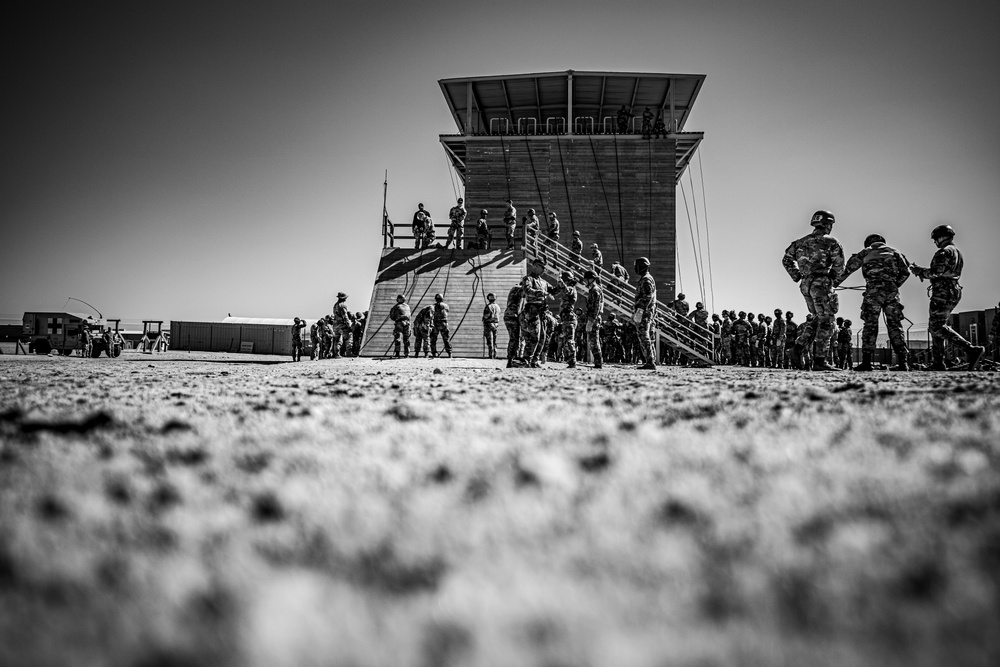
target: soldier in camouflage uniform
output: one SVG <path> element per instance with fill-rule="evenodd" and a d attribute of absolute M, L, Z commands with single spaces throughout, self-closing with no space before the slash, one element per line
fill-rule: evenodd
<path fill-rule="evenodd" d="M 577 297 L 575 276 L 567 271 L 563 271 L 560 276 L 561 284 L 552 292 L 558 299 L 559 304 L 558 308 L 560 359 L 567 361 L 569 368 L 576 368 L 576 337 L 577 319 L 574 311 Z"/>
<path fill-rule="evenodd" d="M 611 271 L 615 278 L 619 280 L 624 283 L 627 283 L 629 279 L 629 274 L 625 268 L 616 260 L 611 267 Z"/>
<path fill-rule="evenodd" d="M 542 335 L 540 343 L 541 354 L 540 355 L 540 363 L 546 363 L 550 356 L 554 358 L 554 354 L 557 350 L 559 341 L 557 334 L 559 324 L 558 320 L 547 306 L 543 312 L 542 325 Z"/>
<path fill-rule="evenodd" d="M 450 244 L 454 240 L 456 249 L 461 250 L 464 236 L 464 226 L 467 215 L 467 212 L 464 206 L 464 199 L 458 198 L 456 206 L 452 207 L 449 211 L 449 216 L 450 224 L 447 235 L 447 239 L 444 248 L 448 249 Z"/>
<path fill-rule="evenodd" d="M 961 299 L 962 289 L 959 282 L 964 265 L 962 254 L 953 242 L 955 235 L 954 229 L 948 225 L 939 225 L 931 232 L 931 237 L 938 249 L 933 256 L 929 267 L 922 267 L 911 263 L 910 269 L 919 279 L 930 279 L 929 331 L 932 337 L 933 370 L 947 370 L 944 360 L 944 346 L 946 341 L 951 342 L 956 348 L 965 352 L 968 364 L 968 370 L 975 370 L 985 351 L 985 347 L 973 345 L 948 325 L 950 315 Z"/>
<path fill-rule="evenodd" d="M 591 249 L 592 259 L 595 272 L 599 274 L 601 269 L 603 268 L 603 255 L 597 243 L 591 243 Z"/>
<path fill-rule="evenodd" d="M 1000 361 L 1000 303 L 998 303 L 994 313 L 994 317 L 990 329 L 988 339 L 992 347 L 994 361 Z"/>
<path fill-rule="evenodd" d="M 708 330 L 708 325 L 709 315 L 702 302 L 697 302 L 696 305 L 695 310 L 689 314 L 689 318 L 703 329 Z"/>
<path fill-rule="evenodd" d="M 884 237 L 878 234 L 870 234 L 865 240 L 863 249 L 850 257 L 838 285 L 860 268 L 866 284 L 861 307 L 862 333 L 862 362 L 853 370 L 862 371 L 873 371 L 872 361 L 876 348 L 879 318 L 884 313 L 890 342 L 897 355 L 897 364 L 892 370 L 909 370 L 908 351 L 902 327 L 903 307 L 899 299 L 899 289 L 909 276 L 909 262 L 903 254 L 886 244 Z"/>
<path fill-rule="evenodd" d="M 292 351 L 293 361 L 300 361 L 301 357 L 303 344 L 301 335 L 302 329 L 306 327 L 306 323 L 295 316 L 292 328 Z"/>
<path fill-rule="evenodd" d="M 747 322 L 750 326 L 750 333 L 748 343 L 748 366 L 753 367 L 758 366 L 757 346 L 760 328 L 754 313 L 751 312 L 746 315 Z"/>
<path fill-rule="evenodd" d="M 406 302 L 405 295 L 399 294 L 396 298 L 396 305 L 390 310 L 389 317 L 394 323 L 393 333 L 394 349 L 393 358 L 400 358 L 400 340 L 402 337 L 403 352 L 402 356 L 405 358 L 409 356 L 409 349 L 411 330 L 411 324 L 410 320 L 411 312 L 410 307 Z"/>
<path fill-rule="evenodd" d="M 686 294 L 680 293 L 672 304 L 675 311 L 682 317 L 687 317 L 690 311 L 690 307 L 686 299 Z"/>
<path fill-rule="evenodd" d="M 720 362 L 724 364 L 731 364 L 734 358 L 732 352 L 732 347 L 733 343 L 731 330 L 732 322 L 729 315 L 729 311 L 723 309 L 721 317 L 722 321 L 721 326 L 721 348 Z"/>
<path fill-rule="evenodd" d="M 492 235 L 488 223 L 488 209 L 481 209 L 481 216 L 477 223 L 477 245 L 479 250 L 489 250 L 491 247 Z"/>
<path fill-rule="evenodd" d="M 732 332 L 734 340 L 735 354 L 736 364 L 747 366 L 751 365 L 750 354 L 750 340 L 752 333 L 752 325 L 748 322 L 746 312 L 740 311 L 738 314 L 738 319 L 732 324 Z"/>
<path fill-rule="evenodd" d="M 787 248 L 782 260 L 783 266 L 793 281 L 798 282 L 809 312 L 815 316 L 814 322 L 805 324 L 797 337 L 794 352 L 799 353 L 811 343 L 813 348 L 813 370 L 837 370 L 826 361 L 830 338 L 833 334 L 833 320 L 839 308 L 839 300 L 833 290 L 843 272 L 845 264 L 843 249 L 839 242 L 830 235 L 835 220 L 833 214 L 828 211 L 817 211 L 811 219 L 812 233 L 794 241 Z"/>
<path fill-rule="evenodd" d="M 509 291 L 503 318 L 504 323 L 508 333 L 507 362 L 507 369 L 515 366 L 514 360 L 521 356 L 519 348 L 521 343 L 519 316 L 520 306 L 522 298 L 521 287 L 518 284 Z"/>
<path fill-rule="evenodd" d="M 333 357 L 334 341 L 334 334 L 333 317 L 327 314 L 320 322 L 321 330 L 321 358 L 325 359 Z"/>
<path fill-rule="evenodd" d="M 578 231 L 574 231 L 572 234 L 573 237 L 571 247 L 571 251 L 580 258 L 582 258 L 582 254 L 584 247 L 584 245 L 581 239 L 581 233 Z"/>
<path fill-rule="evenodd" d="M 713 359 L 716 364 L 722 363 L 723 354 L 721 342 L 722 336 L 722 322 L 718 314 L 713 313 L 710 328 L 713 338 Z"/>
<path fill-rule="evenodd" d="M 851 328 L 852 324 L 851 320 L 845 319 L 841 328 L 837 334 L 838 356 L 839 367 L 846 370 L 852 369 L 853 363 L 851 358 L 853 333 Z"/>
<path fill-rule="evenodd" d="M 433 220 L 428 214 L 424 220 L 424 238 L 423 245 L 424 249 L 432 247 L 435 243 L 436 238 L 435 233 L 435 228 Z"/>
<path fill-rule="evenodd" d="M 634 303 L 634 310 L 632 319 L 638 340 L 638 348 L 644 363 L 639 368 L 645 370 L 656 370 L 656 360 L 657 356 L 652 339 L 652 327 L 656 317 L 657 303 L 655 282 L 650 272 L 650 261 L 643 256 L 634 261 L 634 270 L 639 278 Z"/>
<path fill-rule="evenodd" d="M 773 335 L 772 318 L 761 313 L 760 316 L 764 318 L 762 325 L 763 332 L 763 340 L 761 344 L 761 350 L 760 354 L 763 366 L 769 368 L 774 367 L 772 351 L 773 343 Z"/>
<path fill-rule="evenodd" d="M 333 311 L 333 347 L 332 354 L 333 358 L 339 358 L 341 355 L 341 345 L 349 339 L 352 334 L 353 320 L 351 312 L 348 310 L 346 302 L 348 295 L 340 291 L 337 295 L 337 302 L 334 306 Z"/>
<path fill-rule="evenodd" d="M 503 220 L 505 228 L 505 234 L 508 250 L 513 250 L 515 246 L 516 217 L 517 211 L 510 199 L 506 200 L 506 207 Z"/>
<path fill-rule="evenodd" d="M 496 296 L 492 292 L 486 295 L 488 303 L 484 308 L 482 319 L 483 325 L 483 335 L 486 342 L 488 358 L 493 359 L 497 358 L 497 344 L 496 340 L 498 328 L 501 316 L 501 312 L 499 307 L 496 303 Z"/>
<path fill-rule="evenodd" d="M 555 212 L 550 211 L 548 214 L 547 235 L 552 242 L 558 243 L 560 239 L 560 223 Z"/>
<path fill-rule="evenodd" d="M 431 331 L 433 324 L 433 306 L 429 305 L 423 308 L 418 312 L 413 321 L 413 328 L 415 336 L 415 358 L 419 358 L 421 350 L 423 351 L 425 358 L 430 356 L 429 340 Z"/>
<path fill-rule="evenodd" d="M 601 331 L 601 319 L 604 303 L 603 289 L 594 271 L 588 269 L 583 274 L 583 279 L 588 291 L 585 314 L 585 331 L 593 362 L 594 368 L 603 368 L 603 358 L 600 335 Z"/>
<path fill-rule="evenodd" d="M 452 349 L 450 341 L 450 331 L 448 319 L 449 309 L 448 305 L 444 301 L 443 296 L 439 293 L 434 296 L 435 302 L 433 309 L 433 327 L 431 331 L 431 353 L 434 358 L 438 357 L 437 342 L 439 334 L 442 339 L 445 353 L 449 359 L 452 355 Z"/>
<path fill-rule="evenodd" d="M 794 348 L 798 334 L 798 326 L 794 321 L 792 311 L 787 311 L 785 315 L 785 334 L 786 338 L 784 354 L 784 368 L 801 368 L 800 358 L 799 360 L 794 353 Z"/>
<path fill-rule="evenodd" d="M 842 368 L 840 361 L 838 337 L 840 329 L 842 328 L 844 319 L 838 316 L 835 320 L 834 332 L 831 338 L 829 351 L 827 357 L 835 367 Z"/>
<path fill-rule="evenodd" d="M 543 351 L 541 343 L 544 312 L 546 308 L 546 299 L 548 292 L 548 286 L 542 277 L 546 263 L 543 258 L 534 258 L 528 266 L 528 274 L 522 278 L 520 285 L 522 297 L 522 309 L 519 316 L 520 333 L 524 343 L 524 357 L 528 366 L 538 368 L 538 361 Z"/>
<path fill-rule="evenodd" d="M 775 309 L 772 330 L 772 346 L 771 355 L 773 364 L 775 368 L 785 368 L 784 352 L 786 343 L 786 323 L 781 309 Z"/>
<path fill-rule="evenodd" d="M 319 327 L 317 322 L 310 326 L 310 338 L 311 352 L 310 356 L 311 360 L 315 360 L 318 356 L 320 351 L 319 348 L 319 333 L 318 335 Z"/>
<path fill-rule="evenodd" d="M 368 315 L 368 311 L 355 313 L 355 321 L 353 329 L 353 341 L 351 355 L 355 357 L 359 356 Z"/>
<path fill-rule="evenodd" d="M 424 245 L 426 220 L 430 213 L 425 211 L 423 203 L 418 203 L 418 210 L 414 213 L 411 226 L 415 242 L 415 248 L 419 249 L 426 246 Z"/>

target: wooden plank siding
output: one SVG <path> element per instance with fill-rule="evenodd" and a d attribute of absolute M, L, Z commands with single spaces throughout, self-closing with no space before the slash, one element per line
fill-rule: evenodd
<path fill-rule="evenodd" d="M 606 269 L 617 258 L 631 272 L 635 257 L 645 256 L 650 259 L 662 301 L 672 301 L 673 295 L 663 283 L 674 280 L 676 244 L 675 143 L 672 139 L 645 140 L 635 136 L 613 137 L 553 136 L 544 138 L 504 137 L 471 137 L 467 140 L 465 198 L 471 219 L 476 219 L 481 208 L 489 209 L 495 244 L 502 241 L 502 217 L 508 193 L 518 210 L 518 226 L 529 208 L 535 208 L 544 233 L 547 213 L 554 210 L 561 223 L 560 242 L 569 247 L 573 230 L 578 230 L 585 245 L 584 256 L 590 258 L 590 243 L 597 242 L 603 252 Z"/>
<path fill-rule="evenodd" d="M 433 305 L 435 293 L 441 293 L 450 309 L 449 321 L 452 338 L 453 355 L 457 357 L 484 357 L 486 352 L 481 319 L 488 292 L 495 292 L 501 311 L 505 309 L 507 292 L 526 274 L 523 252 L 500 250 L 481 251 L 477 250 L 386 248 L 382 254 L 369 309 L 369 318 L 360 355 L 374 357 L 391 355 L 393 351 L 392 336 L 393 324 L 388 317 L 398 294 L 405 294 L 413 316 L 426 305 Z M 499 356 L 504 358 L 507 342 L 506 330 L 501 321 L 497 337 Z M 415 339 L 411 338 L 411 354 L 415 352 Z M 443 346 L 439 339 L 438 350 L 443 353 Z"/>

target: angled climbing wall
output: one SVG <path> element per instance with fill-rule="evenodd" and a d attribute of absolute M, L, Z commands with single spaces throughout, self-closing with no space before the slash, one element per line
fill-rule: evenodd
<path fill-rule="evenodd" d="M 450 309 L 449 319 L 454 357 L 486 357 L 486 348 L 482 333 L 482 312 L 487 303 L 486 294 L 494 292 L 502 312 L 505 308 L 507 292 L 526 274 L 526 264 L 522 250 L 446 250 L 438 248 L 419 250 L 408 248 L 385 248 L 382 253 L 369 308 L 369 318 L 360 355 L 374 357 L 391 355 L 393 350 L 392 334 L 393 324 L 389 317 L 390 310 L 395 304 L 397 294 L 404 294 L 414 317 L 424 306 L 433 305 L 435 293 L 441 293 Z M 498 331 L 498 356 L 504 358 L 507 342 L 506 330 L 501 321 Z M 438 350 L 444 352 L 439 339 Z M 411 337 L 411 355 L 414 350 Z"/>

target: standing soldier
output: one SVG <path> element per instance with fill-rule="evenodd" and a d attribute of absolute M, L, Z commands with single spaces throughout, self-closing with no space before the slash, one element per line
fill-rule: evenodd
<path fill-rule="evenodd" d="M 696 305 L 695 310 L 690 313 L 689 318 L 703 329 L 708 330 L 708 323 L 709 315 L 702 302 L 697 302 Z"/>
<path fill-rule="evenodd" d="M 833 290 L 844 270 L 845 262 L 842 245 L 830 234 L 835 221 L 833 214 L 822 209 L 814 214 L 810 223 L 814 229 L 810 234 L 794 241 L 787 248 L 782 260 L 783 266 L 794 282 L 798 282 L 809 312 L 815 316 L 813 322 L 805 324 L 799 334 L 793 351 L 798 355 L 810 343 L 813 348 L 813 370 L 837 370 L 826 361 L 830 338 L 833 334 L 833 321 L 839 307 L 839 300 Z"/>
<path fill-rule="evenodd" d="M 676 299 L 673 303 L 674 310 L 682 317 L 687 317 L 691 308 L 686 300 L 685 294 L 681 293 L 678 294 Z"/>
<path fill-rule="evenodd" d="M 292 338 L 292 352 L 293 362 L 301 361 L 302 348 L 303 346 L 301 334 L 303 328 L 305 328 L 306 323 L 295 316 L 291 330 Z"/>
<path fill-rule="evenodd" d="M 633 115 L 623 104 L 616 114 L 617 125 L 619 134 L 623 134 L 627 133 L 629 120 Z"/>
<path fill-rule="evenodd" d="M 429 305 L 423 308 L 418 312 L 413 321 L 413 325 L 415 336 L 415 358 L 419 358 L 421 349 L 424 353 L 425 358 L 430 356 L 429 339 L 433 321 L 433 306 Z"/>
<path fill-rule="evenodd" d="M 930 370 L 947 370 L 944 360 L 944 346 L 946 341 L 952 342 L 955 347 L 965 352 L 968 364 L 968 370 L 975 370 L 985 351 L 985 347 L 973 345 L 947 324 L 950 315 L 961 299 L 962 290 L 959 281 L 964 265 L 962 254 L 954 244 L 955 230 L 949 225 L 939 225 L 931 232 L 931 238 L 938 249 L 933 256 L 929 267 L 921 267 L 915 264 L 910 264 L 910 271 L 922 280 L 930 279 L 929 330 L 932 337 L 933 363 Z"/>
<path fill-rule="evenodd" d="M 838 355 L 839 367 L 845 370 L 851 370 L 853 366 L 851 345 L 853 336 L 851 320 L 845 319 L 841 328 L 837 334 Z M 900 367 L 894 367 L 893 370 L 908 370 L 908 365 L 901 364 Z M 899 358 L 904 361 L 907 360 L 902 357 Z"/>
<path fill-rule="evenodd" d="M 505 234 L 508 250 L 513 250 L 515 246 L 516 216 L 517 212 L 511 200 L 509 199 L 505 201 L 506 207 L 503 220 L 505 228 Z M 534 212 L 530 208 L 529 212 Z"/>
<path fill-rule="evenodd" d="M 546 363 L 551 355 L 553 348 L 558 348 L 559 339 L 556 335 L 559 323 L 556 317 L 546 305 L 543 311 L 542 324 L 542 329 L 540 345 L 541 352 L 539 362 L 542 364 Z"/>
<path fill-rule="evenodd" d="M 844 318 L 838 316 L 835 320 L 835 325 L 833 334 L 831 337 L 828 359 L 830 359 L 832 364 L 838 368 L 842 368 L 839 355 L 839 341 L 838 336 L 843 326 Z"/>
<path fill-rule="evenodd" d="M 785 368 L 784 357 L 784 353 L 786 342 L 787 327 L 783 316 L 783 312 L 780 308 L 774 310 L 774 318 L 772 328 L 772 347 L 771 356 L 775 368 Z"/>
<path fill-rule="evenodd" d="M 654 138 L 667 138 L 667 130 L 662 112 L 657 116 L 653 129 Z"/>
<path fill-rule="evenodd" d="M 1000 361 L 1000 303 L 998 303 L 994 313 L 994 318 L 992 322 L 989 334 L 989 339 L 993 352 L 993 361 Z"/>
<path fill-rule="evenodd" d="M 342 355 L 340 349 L 342 344 L 351 336 L 353 326 L 352 315 L 348 309 L 346 302 L 348 295 L 340 291 L 337 295 L 337 302 L 333 309 L 333 347 L 332 354 L 333 358 L 338 358 Z"/>
<path fill-rule="evenodd" d="M 629 275 L 625 267 L 616 260 L 612 265 L 611 270 L 615 278 L 622 282 L 627 283 L 629 279 Z"/>
<path fill-rule="evenodd" d="M 752 326 L 748 320 L 746 311 L 739 311 L 738 318 L 732 325 L 732 331 L 734 340 L 735 354 L 735 360 L 737 364 L 747 366 L 752 365 L 750 340 L 752 335 Z"/>
<path fill-rule="evenodd" d="M 411 226 L 413 235 L 415 240 L 415 248 L 419 249 L 426 246 L 424 242 L 426 221 L 429 216 L 429 212 L 425 211 L 423 203 L 418 203 L 418 210 L 414 213 Z"/>
<path fill-rule="evenodd" d="M 599 274 L 603 267 L 603 256 L 601 252 L 597 243 L 592 243 L 591 246 L 592 254 L 592 258 L 594 266 L 595 273 Z"/>
<path fill-rule="evenodd" d="M 448 249 L 452 241 L 455 240 L 455 248 L 459 250 L 462 249 L 462 243 L 464 236 L 464 224 L 467 216 L 467 212 L 464 206 L 464 199 L 458 198 L 456 206 L 452 207 L 449 211 L 449 216 L 450 224 L 444 249 Z"/>
<path fill-rule="evenodd" d="M 492 292 L 487 295 L 488 304 L 484 308 L 482 319 L 483 325 L 483 334 L 486 341 L 488 358 L 493 359 L 497 358 L 496 345 L 497 332 L 501 314 L 500 308 L 496 303 L 496 295 Z"/>
<path fill-rule="evenodd" d="M 571 247 L 571 251 L 580 258 L 582 259 L 582 254 L 584 247 L 584 245 L 581 239 L 581 233 L 578 231 L 574 231 L 572 235 L 573 237 Z"/>
<path fill-rule="evenodd" d="M 329 358 L 333 356 L 334 337 L 333 318 L 331 315 L 326 315 L 320 322 L 321 328 L 321 358 Z"/>
<path fill-rule="evenodd" d="M 602 368 L 603 360 L 600 337 L 601 329 L 601 317 L 604 305 L 603 289 L 594 271 L 586 270 L 583 274 L 584 282 L 588 289 L 585 316 L 585 331 L 593 362 L 594 368 Z"/>
<path fill-rule="evenodd" d="M 431 331 L 431 337 L 430 344 L 432 356 L 436 358 L 440 355 L 437 350 L 437 340 L 439 334 L 442 339 L 445 352 L 450 359 L 452 355 L 452 349 L 450 341 L 450 332 L 448 320 L 449 307 L 444 301 L 442 294 L 439 293 L 434 296 L 435 302 L 433 309 L 433 327 Z"/>
<path fill-rule="evenodd" d="M 81 324 L 80 334 L 81 356 L 84 358 L 90 358 L 92 354 L 92 337 L 88 325 L 85 323 Z"/>
<path fill-rule="evenodd" d="M 642 138 L 647 140 L 650 139 L 650 135 L 653 126 L 654 114 L 651 112 L 650 107 L 646 106 L 642 116 Z"/>
<path fill-rule="evenodd" d="M 405 295 L 399 294 L 396 298 L 396 305 L 390 310 L 389 317 L 394 324 L 393 331 L 394 351 L 393 358 L 400 358 L 400 339 L 402 336 L 403 352 L 403 358 L 409 357 L 409 350 L 411 330 L 411 320 L 410 322 L 411 311 L 410 307 L 406 302 Z"/>
<path fill-rule="evenodd" d="M 656 317 L 657 302 L 655 282 L 649 271 L 651 262 L 643 256 L 634 261 L 634 270 L 639 276 L 634 305 L 634 310 L 632 318 L 638 339 L 640 353 L 644 363 L 638 368 L 646 370 L 656 370 L 656 353 L 652 340 L 651 329 Z"/>
<path fill-rule="evenodd" d="M 909 263 L 903 254 L 886 244 L 884 237 L 879 234 L 869 234 L 865 240 L 863 249 L 849 258 L 839 284 L 860 268 L 866 284 L 861 307 L 862 333 L 862 361 L 854 370 L 861 371 L 873 371 L 872 361 L 876 347 L 879 317 L 884 313 L 890 342 L 897 355 L 897 365 L 892 370 L 909 370 L 908 350 L 902 328 L 903 308 L 899 298 L 899 289 L 909 276 Z M 848 335 L 848 347 L 851 340 Z"/>
<path fill-rule="evenodd" d="M 542 322 L 543 314 L 546 309 L 547 284 L 542 277 L 546 264 L 544 258 L 536 257 L 529 263 L 528 274 L 522 278 L 520 285 L 522 300 L 522 309 L 519 316 L 520 333 L 524 344 L 524 357 L 529 367 L 540 368 L 538 360 L 543 351 L 540 344 L 542 336 Z"/>
<path fill-rule="evenodd" d="M 764 341 L 762 345 L 761 356 L 764 366 L 770 368 L 775 367 L 774 363 L 773 346 L 773 323 L 772 317 L 760 315 L 764 317 L 763 327 L 765 332 L 764 337 Z"/>
<path fill-rule="evenodd" d="M 558 243 L 560 235 L 560 224 L 554 211 L 549 211 L 548 216 L 547 235 L 554 243 Z"/>
<path fill-rule="evenodd" d="M 310 356 L 311 360 L 315 360 L 317 358 L 319 351 L 319 321 L 310 326 L 310 337 L 311 351 Z"/>
<path fill-rule="evenodd" d="M 519 319 L 519 314 L 522 297 L 521 287 L 516 285 L 509 290 L 503 320 L 508 333 L 507 362 L 507 368 L 514 367 L 514 360 L 520 357 L 520 353 L 519 349 L 521 341 Z"/>
<path fill-rule="evenodd" d="M 800 361 L 793 353 L 798 334 L 798 326 L 794 321 L 792 311 L 787 311 L 785 315 L 785 334 L 786 338 L 784 354 L 784 362 L 786 368 L 800 368 Z"/>
<path fill-rule="evenodd" d="M 351 355 L 355 357 L 359 356 L 368 315 L 368 311 L 356 312 L 353 329 L 353 339 Z"/>
<path fill-rule="evenodd" d="M 488 209 L 481 209 L 481 216 L 477 223 L 477 245 L 479 250 L 489 250 L 491 246 L 491 233 L 488 224 Z"/>
<path fill-rule="evenodd" d="M 566 360 L 569 368 L 576 368 L 576 335 L 577 319 L 574 311 L 577 299 L 576 284 L 576 279 L 570 272 L 566 271 L 561 273 L 561 284 L 555 291 L 559 300 L 559 341 L 562 360 Z"/>
<path fill-rule="evenodd" d="M 720 357 L 720 362 L 727 365 L 733 361 L 732 348 L 732 322 L 729 316 L 729 311 L 723 310 L 721 316 L 721 325 L 720 329 L 721 337 L 721 345 L 722 349 Z"/>

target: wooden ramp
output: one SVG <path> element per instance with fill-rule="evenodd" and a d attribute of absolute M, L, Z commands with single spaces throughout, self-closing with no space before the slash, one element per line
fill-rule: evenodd
<path fill-rule="evenodd" d="M 387 356 L 393 353 L 392 336 L 393 324 L 388 316 L 398 294 L 405 294 L 414 318 L 419 310 L 428 305 L 433 305 L 436 292 L 442 294 L 450 309 L 449 323 L 454 357 L 486 357 L 486 348 L 482 333 L 482 312 L 487 303 L 486 294 L 494 292 L 502 312 L 506 307 L 506 294 L 527 273 L 523 250 L 476 250 L 385 248 L 382 254 L 369 309 L 369 317 L 360 354 L 371 357 Z M 505 357 L 508 337 L 502 321 L 499 326 L 497 340 L 499 358 Z M 414 341 L 411 337 L 411 355 L 415 352 Z M 443 354 L 443 346 L 439 339 L 438 348 Z"/>

